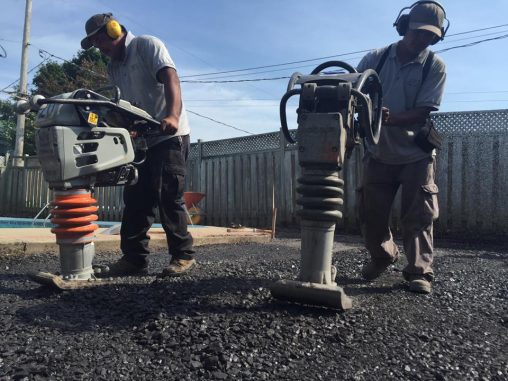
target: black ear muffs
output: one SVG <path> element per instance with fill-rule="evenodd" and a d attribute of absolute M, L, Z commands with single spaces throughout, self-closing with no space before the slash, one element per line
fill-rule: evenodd
<path fill-rule="evenodd" d="M 404 36 L 406 33 L 408 29 L 409 21 L 409 15 L 407 14 L 402 14 L 404 15 L 400 15 L 393 25 L 395 26 L 397 33 L 398 31 L 399 36 Z"/>
<path fill-rule="evenodd" d="M 441 27 L 441 37 L 436 36 L 434 40 L 430 43 L 433 45 L 440 41 L 444 39 L 446 33 L 450 25 L 449 21 L 446 17 L 446 13 L 442 5 L 435 1 L 429 1 L 418 1 L 411 5 L 412 6 L 402 8 L 393 24 L 397 32 L 400 36 L 404 36 L 408 30 L 410 19 L 409 13 L 416 5 L 428 3 L 434 4 L 441 8 L 444 15 L 444 19 L 447 23 L 446 28 Z M 409 12 L 404 14 L 402 13 L 406 10 L 409 10 Z"/>
<path fill-rule="evenodd" d="M 122 34 L 122 28 L 118 21 L 112 19 L 107 22 L 107 23 L 105 27 L 106 29 L 106 33 L 111 39 L 115 40 L 119 38 Z"/>

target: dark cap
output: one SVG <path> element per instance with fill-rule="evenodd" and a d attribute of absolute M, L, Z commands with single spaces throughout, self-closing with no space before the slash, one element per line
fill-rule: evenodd
<path fill-rule="evenodd" d="M 418 4 L 412 8 L 409 14 L 409 29 L 414 30 L 426 30 L 432 32 L 441 38 L 442 36 L 442 28 L 444 20 L 444 10 L 438 5 L 431 2 L 426 3 L 422 2 L 421 4 Z"/>
<path fill-rule="evenodd" d="M 109 21 L 113 19 L 112 13 L 104 13 L 102 14 L 97 14 L 88 19 L 85 25 L 86 36 L 81 42 L 81 47 L 84 49 L 88 49 L 92 47 L 92 44 L 88 38 L 94 35 L 106 25 Z"/>

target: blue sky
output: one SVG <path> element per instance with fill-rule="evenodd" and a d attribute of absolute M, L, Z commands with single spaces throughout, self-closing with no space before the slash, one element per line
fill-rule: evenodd
<path fill-rule="evenodd" d="M 86 20 L 94 13 L 112 12 L 117 19 L 136 35 L 149 34 L 159 37 L 166 43 L 181 76 L 183 96 L 189 110 L 251 133 L 273 132 L 279 129 L 278 103 L 286 88 L 287 79 L 251 82 L 205 84 L 184 82 L 188 80 L 236 80 L 260 78 L 288 77 L 295 71 L 307 73 L 324 60 L 319 58 L 381 47 L 400 39 L 392 25 L 400 9 L 413 2 L 397 0 L 357 0 L 353 2 L 334 0 L 171 0 L 95 0 L 83 1 L 61 0 L 33 0 L 33 6 L 29 68 L 42 62 L 38 49 L 43 49 L 61 58 L 70 59 L 79 51 Z M 506 108 L 508 101 L 508 79 L 505 73 L 508 39 L 499 39 L 464 48 L 454 49 L 440 54 L 447 64 L 448 80 L 441 111 L 462 111 Z M 446 39 L 433 47 L 435 51 L 508 34 L 508 26 L 464 34 L 460 33 L 507 24 L 508 1 L 444 0 L 443 4 L 451 23 Z M 7 52 L 7 58 L 0 58 L 0 90 L 19 77 L 19 71 L 25 0 L 3 0 L 0 16 L 0 44 Z M 192 142 L 201 139 L 208 141 L 245 135 L 248 133 L 190 114 Z M 209 76 L 191 77 L 195 75 L 271 65 L 317 58 L 311 62 Z M 355 66 L 363 53 L 338 58 Z"/>

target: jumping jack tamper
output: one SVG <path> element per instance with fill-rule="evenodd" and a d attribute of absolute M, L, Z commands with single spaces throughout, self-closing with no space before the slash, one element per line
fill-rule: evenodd
<path fill-rule="evenodd" d="M 300 303 L 319 305 L 345 310 L 352 308 L 352 301 L 335 281 L 336 269 L 332 264 L 332 252 L 336 222 L 343 216 L 340 210 L 343 200 L 343 180 L 339 177 L 346 158 L 349 157 L 354 147 L 363 141 L 367 144 L 377 144 L 381 128 L 382 92 L 380 81 L 376 72 L 370 69 L 358 74 L 352 66 L 340 61 L 330 61 L 322 64 L 315 68 L 309 76 L 294 72 L 289 82 L 286 94 L 282 97 L 280 105 L 280 115 L 282 130 L 287 141 L 298 146 L 298 158 L 302 174 L 299 180 L 297 204 L 302 207 L 297 211 L 301 221 L 301 250 L 300 271 L 296 280 L 279 280 L 271 286 L 271 293 L 276 298 Z M 288 99 L 299 94 L 299 105 L 297 111 L 297 142 L 288 129 L 286 111 Z M 348 73 L 330 74 L 323 74 L 323 70 L 335 66 Z"/>

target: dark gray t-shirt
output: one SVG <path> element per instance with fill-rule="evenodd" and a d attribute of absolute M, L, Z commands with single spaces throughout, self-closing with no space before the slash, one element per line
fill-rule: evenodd
<path fill-rule="evenodd" d="M 120 88 L 122 98 L 143 109 L 156 119 L 161 121 L 167 114 L 164 87 L 157 79 L 156 75 L 159 70 L 165 67 L 176 68 L 164 43 L 155 37 L 144 35 L 136 37 L 128 31 L 126 38 L 126 53 L 123 61 L 115 61 L 111 60 L 108 66 L 108 73 L 112 83 Z M 153 146 L 158 143 L 176 136 L 188 135 L 190 131 L 187 114 L 182 100 L 182 110 L 179 122 L 179 127 L 175 135 L 162 135 L 155 137 L 150 137 L 147 141 L 149 147 Z"/>
<path fill-rule="evenodd" d="M 442 59 L 435 55 L 428 74 L 422 84 L 422 76 L 423 66 L 429 52 L 428 48 L 422 52 L 413 60 L 401 66 L 396 55 L 396 44 L 370 52 L 362 59 L 357 68 L 360 73 L 368 69 L 375 69 L 385 49 L 389 47 L 390 51 L 379 74 L 382 83 L 383 93 L 383 105 L 389 108 L 391 113 L 398 113 L 410 110 L 417 107 L 429 107 L 436 111 L 439 107 L 443 95 L 446 78 L 446 68 Z M 392 126 L 383 126 L 378 146 L 367 147 L 368 151 L 379 161 L 389 164 L 403 164 L 418 161 L 430 155 L 419 148 L 414 142 L 414 135 L 422 127 L 420 125 L 406 127 Z"/>

